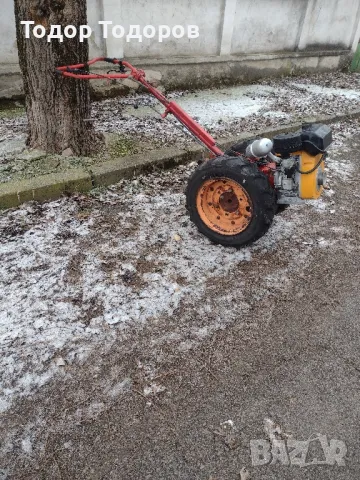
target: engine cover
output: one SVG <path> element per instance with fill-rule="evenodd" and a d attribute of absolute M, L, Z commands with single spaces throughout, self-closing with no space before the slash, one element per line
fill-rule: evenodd
<path fill-rule="evenodd" d="M 301 134 L 303 146 L 302 150 L 304 150 L 311 155 L 315 156 L 326 151 L 331 144 L 333 139 L 332 136 L 332 132 L 331 128 L 327 125 L 319 124 L 304 124 L 302 127 L 302 134 Z"/>
<path fill-rule="evenodd" d="M 325 152 L 332 142 L 332 131 L 329 126 L 321 124 L 304 124 L 301 130 L 293 133 L 282 134 L 278 135 L 273 138 L 274 152 L 284 158 L 288 157 L 298 151 L 304 151 L 314 156 Z"/>

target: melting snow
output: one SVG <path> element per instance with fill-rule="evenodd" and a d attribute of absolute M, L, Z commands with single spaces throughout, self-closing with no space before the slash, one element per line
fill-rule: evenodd
<path fill-rule="evenodd" d="M 162 315 L 169 319 L 169 329 L 151 338 L 150 344 L 155 346 L 166 340 L 175 343 L 180 351 L 187 351 L 195 344 L 249 311 L 248 299 L 243 294 L 247 280 L 246 275 L 233 290 L 226 288 L 213 294 L 211 289 L 235 274 L 242 279 L 242 269 L 260 253 L 264 256 L 263 267 L 267 253 L 276 251 L 285 241 L 302 242 L 301 227 L 305 224 L 302 207 L 294 207 L 294 214 L 277 216 L 268 234 L 251 247 L 238 250 L 213 245 L 196 231 L 185 213 L 183 189 L 187 177 L 195 166 L 192 165 L 123 182 L 95 198 L 75 197 L 41 205 L 29 204 L 0 216 L 0 343 L 2 350 L 0 361 L 0 411 L 5 411 L 18 396 L 29 395 L 57 374 L 67 375 L 68 366 L 85 359 L 99 345 L 107 349 L 122 335 L 149 324 L 156 325 Z M 287 284 L 291 273 L 279 267 L 269 274 L 262 273 L 258 287 L 259 298 Z M 292 268 L 302 268 L 306 263 L 306 250 L 302 255 L 289 249 L 286 258 L 292 257 Z M 110 391 L 109 396 L 116 396 L 131 385 L 131 380 L 123 380 Z M 331 196 L 312 203 L 316 210 L 326 213 Z M 161 386 L 148 374 L 149 393 L 156 393 Z M 331 174 L 337 175 L 337 166 L 330 156 L 329 169 Z M 321 248 L 329 245 L 326 238 L 320 237 L 316 245 Z M 187 308 L 189 313 L 181 317 L 181 308 Z M 22 448 L 30 450 L 27 442 Z"/>

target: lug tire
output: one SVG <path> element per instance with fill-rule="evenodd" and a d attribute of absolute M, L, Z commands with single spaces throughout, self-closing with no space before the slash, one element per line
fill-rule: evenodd
<path fill-rule="evenodd" d="M 259 171 L 256 165 L 251 163 L 245 157 L 237 157 L 223 156 L 210 160 L 199 166 L 189 179 L 186 191 L 186 205 L 191 219 L 201 233 L 208 237 L 212 242 L 226 246 L 239 247 L 253 243 L 265 234 L 271 225 L 276 211 L 276 194 L 267 177 Z M 228 180 L 232 184 L 242 188 L 251 205 L 251 219 L 244 230 L 235 234 L 228 233 L 224 234 L 217 229 L 210 226 L 207 218 L 204 219 L 204 213 L 199 211 L 199 194 L 211 180 L 217 183 L 217 179 Z"/>

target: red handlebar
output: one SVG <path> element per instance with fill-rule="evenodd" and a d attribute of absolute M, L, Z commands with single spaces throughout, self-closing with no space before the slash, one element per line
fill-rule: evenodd
<path fill-rule="evenodd" d="M 76 79 L 87 80 L 103 78 L 112 79 L 126 79 L 132 77 L 135 79 L 140 80 L 140 76 L 141 77 L 145 78 L 145 71 L 137 69 L 128 62 L 117 59 L 113 59 L 105 57 L 99 57 L 85 63 L 67 66 L 56 67 L 56 72 L 66 77 L 70 77 Z M 131 71 L 127 73 L 120 71 L 118 73 L 107 73 L 103 74 L 87 73 L 83 70 L 94 64 L 100 62 L 105 62 L 127 68 Z"/>
<path fill-rule="evenodd" d="M 98 57 L 86 63 L 68 66 L 57 67 L 56 72 L 66 77 L 83 80 L 88 80 L 104 78 L 109 79 L 123 79 L 132 78 L 140 83 L 156 98 L 165 106 L 166 110 L 162 116 L 165 118 L 168 114 L 172 114 L 202 143 L 216 156 L 220 156 L 224 154 L 222 150 L 216 145 L 216 142 L 208 132 L 207 132 L 176 103 L 168 100 L 164 95 L 146 80 L 144 71 L 136 68 L 128 62 L 117 59 L 113 59 L 105 57 Z M 96 74 L 88 72 L 88 67 L 98 62 L 107 62 L 115 65 L 119 65 L 119 73 Z M 131 71 L 125 74 L 125 67 Z"/>

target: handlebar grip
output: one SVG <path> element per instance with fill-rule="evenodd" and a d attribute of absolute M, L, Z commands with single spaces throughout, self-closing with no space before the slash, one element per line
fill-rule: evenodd
<path fill-rule="evenodd" d="M 115 58 L 111 58 L 107 57 L 103 59 L 105 62 L 115 64 L 121 62 L 121 60 Z"/>
<path fill-rule="evenodd" d="M 77 74 L 85 75 L 90 73 L 87 70 L 83 69 L 74 68 L 68 67 L 66 70 L 66 72 Z"/>

